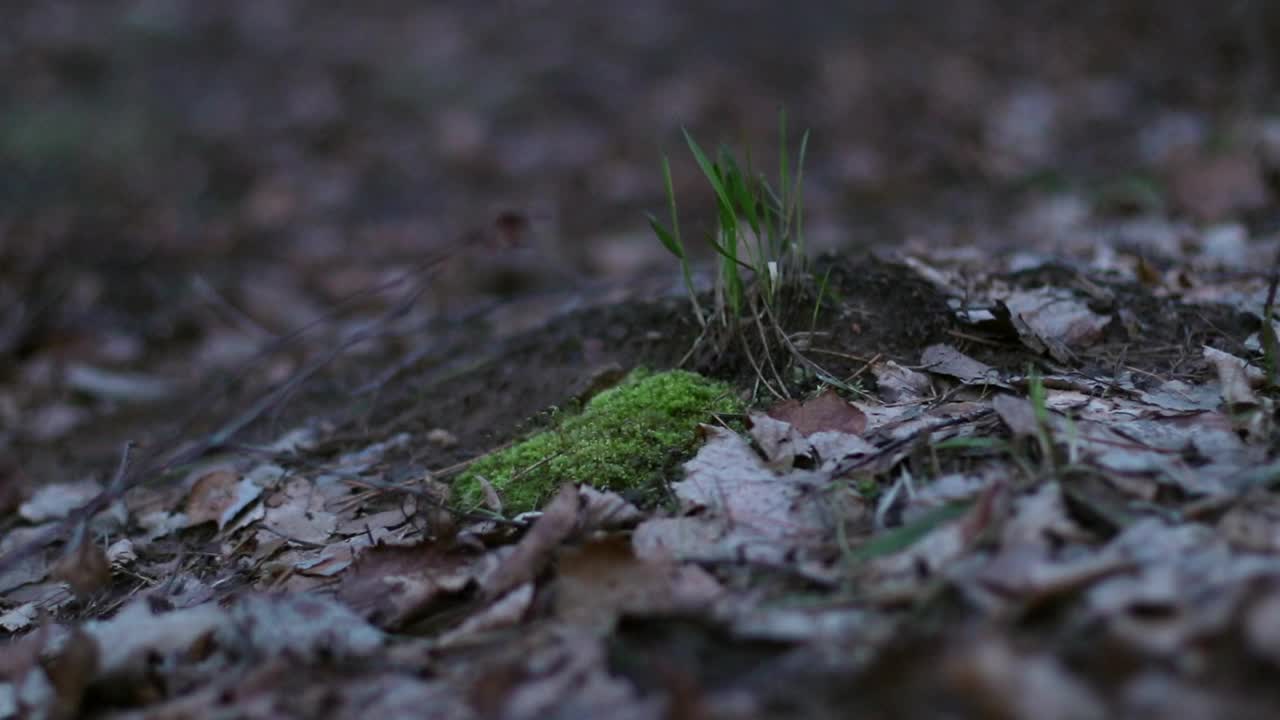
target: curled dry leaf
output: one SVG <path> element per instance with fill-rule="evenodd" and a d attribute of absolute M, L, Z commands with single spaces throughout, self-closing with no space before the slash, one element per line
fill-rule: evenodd
<path fill-rule="evenodd" d="M 1259 400 L 1251 387 L 1262 384 L 1265 376 L 1261 369 L 1250 365 L 1240 358 L 1205 345 L 1203 349 L 1204 358 L 1215 368 L 1221 387 L 1222 400 L 1231 408 L 1253 407 L 1259 405 Z"/>
<path fill-rule="evenodd" d="M 902 366 L 894 361 L 890 360 L 873 364 L 871 368 L 877 382 L 878 394 L 881 400 L 889 404 L 902 403 L 914 403 L 932 394 L 932 385 L 927 375 Z"/>
<path fill-rule="evenodd" d="M 1067 363 L 1073 360 L 1072 350 L 1088 346 L 1100 339 L 1111 318 L 1094 313 L 1068 290 L 1044 287 L 1035 290 L 1014 292 L 1001 301 L 1024 344 L 1037 352 L 1047 352 L 1057 361 Z"/>
<path fill-rule="evenodd" d="M 611 530 L 632 527 L 640 522 L 645 515 L 631 503 L 613 491 L 600 491 L 588 485 L 584 485 L 578 489 L 581 504 L 579 527 L 583 532 L 602 530 Z"/>
<path fill-rule="evenodd" d="M 921 363 L 928 372 L 952 377 L 967 385 L 995 385 L 1008 388 L 1009 386 L 1002 382 L 999 371 L 964 354 L 952 346 L 943 344 L 937 344 L 926 347 L 921 358 Z"/>
<path fill-rule="evenodd" d="M 503 595 L 483 609 L 469 616 L 463 623 L 440 636 L 434 644 L 438 647 L 446 647 L 463 643 L 478 634 L 519 624 L 531 607 L 535 593 L 535 583 L 530 582 L 519 586 Z"/>
<path fill-rule="evenodd" d="M 485 597 L 494 598 L 519 585 L 534 579 L 543 569 L 557 546 L 573 533 L 577 526 L 580 503 L 578 491 L 571 485 L 565 484 L 557 493 L 534 524 L 515 547 L 513 552 L 502 561 L 493 573 L 488 574 L 481 579 L 481 587 Z"/>
<path fill-rule="evenodd" d="M 262 488 L 248 478 L 243 478 L 237 473 L 228 469 L 220 469 L 209 472 L 198 478 L 192 487 L 187 499 L 185 511 L 188 521 L 188 528 L 207 522 L 215 522 L 220 530 L 261 495 Z"/>

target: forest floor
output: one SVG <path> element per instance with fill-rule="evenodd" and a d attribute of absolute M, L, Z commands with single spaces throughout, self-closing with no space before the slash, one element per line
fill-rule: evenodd
<path fill-rule="evenodd" d="M 986 2 L 835 3 L 798 12 L 765 2 L 555 4 L 517 1 L 483 14 L 462 3 L 217 2 L 22 2 L 0 35 L 0 435 L 0 717 L 755 718 L 759 717 L 1270 718 L 1280 706 L 1280 460 L 1272 305 L 1280 246 L 1280 116 L 1274 103 L 1280 12 L 1266 4 Z M 793 144 L 808 127 L 803 217 L 812 263 L 769 317 L 749 317 L 732 332 L 703 332 L 675 261 L 650 232 L 643 213 L 664 211 L 661 157 L 668 154 L 702 303 L 711 304 L 715 254 L 696 239 L 712 226 L 714 200 L 679 131 L 761 158 L 777 158 L 779 107 L 787 108 Z M 501 479 L 474 470 L 539 433 L 568 439 L 568 426 L 636 385 L 636 369 L 699 372 L 734 409 L 669 417 L 645 406 L 615 428 L 693 423 L 628 487 L 559 470 L 573 442 Z M 530 508 L 516 507 L 510 485 L 550 472 L 557 483 Z M 481 502 L 461 503 L 461 482 L 480 488 Z"/>

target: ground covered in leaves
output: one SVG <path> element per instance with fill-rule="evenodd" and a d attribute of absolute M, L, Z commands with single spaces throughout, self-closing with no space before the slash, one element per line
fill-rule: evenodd
<path fill-rule="evenodd" d="M 1279 237 L 1280 123 L 1274 105 L 1280 13 L 1267 3 L 856 2 L 796 10 L 768 2 L 511 4 L 480 13 L 462 3 L 196 2 L 19 2 L 0 33 L 0 549 L 0 717 L 761 718 L 765 717 L 1268 718 L 1280 708 L 1280 444 L 1268 344 Z M 805 173 L 805 227 L 815 260 L 772 318 L 708 333 L 695 321 L 675 263 L 648 233 L 642 212 L 663 207 L 659 157 L 667 150 L 690 235 L 709 227 L 712 196 L 681 149 L 679 127 L 774 158 L 779 104 L 812 136 Z M 574 451 L 616 450 L 647 444 L 632 468 L 568 462 Z M 710 251 L 693 281 L 708 291 Z"/>

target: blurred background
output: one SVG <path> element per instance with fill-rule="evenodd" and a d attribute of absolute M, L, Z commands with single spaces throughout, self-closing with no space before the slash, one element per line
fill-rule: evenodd
<path fill-rule="evenodd" d="M 115 266 L 175 257 L 304 263 L 402 257 L 457 240 L 504 208 L 526 209 L 540 230 L 538 256 L 605 278 L 668 262 L 647 233 L 642 211 L 662 209 L 659 156 L 672 154 L 678 194 L 692 212 L 710 203 L 678 134 L 685 125 L 707 146 L 724 140 L 761 158 L 775 158 L 779 107 L 789 112 L 793 141 L 811 128 L 806 187 L 811 242 L 830 249 L 903 241 L 1017 243 L 999 227 L 1033 196 L 1070 192 L 1094 212 L 1165 212 L 1210 222 L 1244 211 L 1248 222 L 1265 228 L 1273 178 L 1268 154 L 1280 144 L 1274 113 L 1280 8 L 1262 0 L 1179 1 L 1023 0 L 813 2 L 794 4 L 749 0 L 603 2 L 374 0 L 357 4 L 316 0 L 8 0 L 0 30 L 0 251 L 10 261 L 75 248 L 59 261 Z"/>
<path fill-rule="evenodd" d="M 707 148 L 726 142 L 772 169 L 781 108 L 788 113 L 792 148 L 811 129 L 804 184 L 806 233 L 814 250 L 950 252 L 984 270 L 1013 269 L 1020 253 L 1092 259 L 1102 269 L 1127 252 L 1129 278 L 1179 272 L 1181 251 L 1198 243 L 1231 273 L 1265 272 L 1280 221 L 1274 200 L 1280 177 L 1280 124 L 1275 90 L 1280 59 L 1280 3 L 1261 0 L 870 0 L 794 3 L 742 0 L 550 1 L 5 0 L 0 18 L 0 487 L 17 487 L 16 477 L 78 477 L 112 465 L 125 438 L 162 451 L 254 403 L 314 362 L 325 368 L 254 431 L 259 440 L 337 410 L 399 417 L 400 406 L 356 402 L 363 387 L 387 387 L 381 399 L 423 407 L 462 438 L 456 459 L 488 450 L 520 421 L 571 395 L 589 368 L 610 360 L 675 364 L 693 341 L 677 264 L 650 235 L 643 212 L 664 213 L 660 158 L 669 153 L 689 244 L 710 228 L 711 192 L 693 165 L 679 129 L 686 126 Z M 889 300 L 902 274 L 853 280 L 914 322 L 935 322 L 929 312 Z M 917 337 L 892 319 L 861 330 L 864 342 Z M 619 301 L 657 294 L 679 299 L 663 307 Z"/>

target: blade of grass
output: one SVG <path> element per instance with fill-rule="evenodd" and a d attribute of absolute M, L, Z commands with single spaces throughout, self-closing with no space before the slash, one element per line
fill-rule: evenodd
<path fill-rule="evenodd" d="M 910 547 L 933 531 L 958 519 L 968 512 L 973 502 L 948 504 L 932 510 L 913 522 L 885 532 L 864 543 L 849 555 L 849 560 L 857 563 L 896 553 Z"/>
<path fill-rule="evenodd" d="M 684 249 L 672 232 L 662 225 L 652 213 L 646 213 L 647 220 L 651 228 L 658 237 L 663 246 L 673 255 L 682 262 L 686 260 Z"/>
<path fill-rule="evenodd" d="M 791 232 L 793 249 L 799 259 L 804 259 L 805 247 L 803 239 L 803 211 L 802 188 L 804 173 L 804 167 L 810 135 L 808 129 L 803 134 L 797 156 L 795 171 L 795 182 L 790 194 L 792 203 L 791 207 L 787 212 L 787 223 L 789 228 L 794 220 L 794 233 Z"/>
<path fill-rule="evenodd" d="M 682 132 L 698 166 L 711 185 L 723 209 L 733 206 L 732 205 L 718 169 L 709 159 L 691 135 L 686 128 Z"/>

